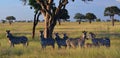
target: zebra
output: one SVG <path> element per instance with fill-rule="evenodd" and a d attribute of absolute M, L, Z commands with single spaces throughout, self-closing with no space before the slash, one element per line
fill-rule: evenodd
<path fill-rule="evenodd" d="M 14 47 L 15 44 L 20 44 L 20 43 L 24 45 L 22 46 L 28 46 L 28 38 L 24 36 L 13 36 L 10 32 L 10 30 L 6 30 L 7 35 L 7 39 L 8 38 L 10 43 L 10 47 Z"/>
<path fill-rule="evenodd" d="M 82 48 L 83 46 L 84 48 L 85 40 L 86 38 L 87 40 L 87 31 L 83 31 L 82 34 L 83 32 L 82 38 L 70 38 L 66 40 L 67 47 L 69 48 L 70 47 L 76 48 L 78 46 Z"/>
<path fill-rule="evenodd" d="M 55 33 L 55 37 L 56 35 L 55 39 L 59 49 L 60 48 L 62 47 L 60 46 L 65 46 L 66 49 L 67 46 L 66 41 L 68 38 L 68 37 L 65 32 L 63 35 L 64 36 L 62 40 L 62 37 L 61 39 L 58 33 Z"/>
<path fill-rule="evenodd" d="M 108 37 L 102 38 L 96 38 L 96 35 L 94 33 L 90 32 L 89 31 L 90 37 L 94 46 L 99 46 L 97 47 L 102 46 L 110 47 L 110 39 Z"/>
<path fill-rule="evenodd" d="M 43 49 L 47 47 L 45 46 L 52 46 L 53 50 L 55 47 L 55 40 L 51 38 L 44 38 L 44 36 L 43 31 L 40 31 L 41 36 L 40 34 L 40 41 L 42 42 L 40 42 Z"/>

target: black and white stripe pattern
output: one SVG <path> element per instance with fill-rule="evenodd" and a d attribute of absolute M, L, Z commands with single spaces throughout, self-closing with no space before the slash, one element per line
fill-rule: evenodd
<path fill-rule="evenodd" d="M 28 41 L 27 37 L 23 36 L 18 36 L 20 37 L 16 36 L 13 36 L 10 32 L 10 30 L 5 31 L 7 32 L 7 37 L 9 40 L 12 48 L 13 46 L 14 48 L 14 44 L 20 44 L 20 43 L 24 45 L 24 46 L 28 46 Z"/>
<path fill-rule="evenodd" d="M 52 46 L 54 49 L 55 45 L 55 40 L 51 38 L 44 38 L 44 36 L 43 31 L 40 31 L 40 35 L 41 33 L 40 38 L 42 48 L 46 48 L 46 46 Z"/>
<path fill-rule="evenodd" d="M 92 42 L 94 46 L 103 46 L 110 47 L 110 39 L 106 37 L 107 38 L 96 38 L 95 34 L 91 32 L 89 33 L 90 35 L 91 40 L 92 38 Z"/>
<path fill-rule="evenodd" d="M 57 34 L 59 33 L 55 33 L 55 37 L 56 35 L 55 39 L 59 49 L 60 48 L 62 47 L 60 46 L 65 46 L 66 49 L 67 46 L 66 41 L 68 38 L 68 36 L 64 33 L 63 35 L 65 36 L 63 38 L 59 38 L 61 37 Z"/>
<path fill-rule="evenodd" d="M 76 48 L 77 46 L 82 47 L 84 47 L 85 41 L 86 38 L 87 40 L 87 32 L 85 31 L 81 32 L 83 33 L 82 38 L 73 38 L 75 39 L 71 38 L 66 40 L 66 43 L 68 48 L 71 47 Z"/>

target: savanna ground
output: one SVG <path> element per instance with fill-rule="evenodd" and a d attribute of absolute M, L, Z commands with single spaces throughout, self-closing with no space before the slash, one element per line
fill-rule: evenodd
<path fill-rule="evenodd" d="M 74 38 L 82 36 L 81 35 L 82 31 L 95 32 L 93 33 L 97 34 L 97 37 L 110 37 L 111 41 L 111 47 L 109 48 L 103 47 L 97 48 L 99 47 L 85 48 L 79 48 L 79 47 L 75 49 L 71 48 L 69 49 L 65 49 L 63 46 L 62 49 L 58 49 L 56 44 L 54 51 L 49 45 L 46 49 L 42 50 L 44 49 L 41 49 L 39 34 L 40 36 L 39 31 L 44 29 L 44 27 L 43 23 L 39 23 L 36 29 L 36 35 L 34 41 L 31 37 L 32 27 L 32 23 L 14 23 L 11 25 L 10 25 L 7 23 L 4 24 L 0 23 L 0 58 L 120 58 L 120 22 L 116 22 L 114 28 L 113 25 L 112 27 L 110 22 L 95 22 L 91 24 L 90 24 L 86 22 L 79 25 L 78 23 L 74 22 L 69 22 L 65 23 L 62 23 L 62 25 L 57 25 L 55 28 L 54 33 L 56 32 L 60 33 L 61 36 L 61 38 L 63 33 L 67 33 L 70 38 Z M 27 48 L 22 46 L 21 44 L 19 45 L 15 45 L 15 47 L 13 48 L 11 48 L 7 38 L 6 35 L 6 30 L 8 30 L 8 29 L 12 31 L 10 32 L 17 36 L 21 36 L 24 35 L 28 37 L 29 39 L 29 46 Z M 90 38 L 89 40 L 86 40 L 86 43 L 91 43 L 91 42 Z"/>

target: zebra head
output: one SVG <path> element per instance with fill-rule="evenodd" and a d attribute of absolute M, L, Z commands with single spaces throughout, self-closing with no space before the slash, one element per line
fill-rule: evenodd
<path fill-rule="evenodd" d="M 40 31 L 40 35 L 41 39 L 44 39 L 44 36 L 43 31 Z"/>
<path fill-rule="evenodd" d="M 9 38 L 12 34 L 11 35 L 10 30 L 6 30 L 7 35 L 6 33 L 7 38 Z"/>
<path fill-rule="evenodd" d="M 68 39 L 68 37 L 66 33 L 64 33 L 63 36 L 64 36 L 63 39 Z"/>
<path fill-rule="evenodd" d="M 58 40 L 60 39 L 60 37 L 58 33 L 55 33 L 55 39 Z"/>
<path fill-rule="evenodd" d="M 83 39 L 88 39 L 87 36 L 87 31 L 82 31 L 83 35 L 82 36 Z"/>
<path fill-rule="evenodd" d="M 95 39 L 96 35 L 92 32 L 89 32 L 89 38 L 94 39 Z"/>

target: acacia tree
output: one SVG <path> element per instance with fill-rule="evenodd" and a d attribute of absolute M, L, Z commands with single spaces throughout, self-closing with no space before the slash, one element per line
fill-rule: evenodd
<path fill-rule="evenodd" d="M 114 16 L 116 15 L 120 15 L 120 9 L 119 8 L 115 6 L 110 6 L 112 7 L 106 7 L 104 11 L 104 16 L 110 16 L 110 18 L 112 21 L 112 26 L 114 26 Z"/>
<path fill-rule="evenodd" d="M 59 14 L 62 14 L 60 13 L 61 9 L 65 9 L 67 4 L 70 2 L 67 0 L 56 0 L 59 2 L 57 6 L 56 7 L 55 0 L 35 0 L 37 3 L 38 4 L 41 6 L 40 10 L 39 10 L 43 16 L 44 18 L 45 25 L 44 29 L 45 27 L 44 32 L 44 37 L 47 38 L 52 38 L 52 33 L 56 24 L 58 19 L 59 19 Z M 84 1 L 93 1 L 91 0 L 81 0 Z M 25 0 L 21 0 L 23 1 Z M 75 0 L 71 0 L 73 1 Z M 26 0 L 25 1 L 26 3 Z"/>
<path fill-rule="evenodd" d="M 80 24 L 81 24 L 81 20 L 86 18 L 85 17 L 84 15 L 80 13 L 76 13 L 74 17 L 75 20 L 76 18 L 79 23 Z"/>
<path fill-rule="evenodd" d="M 13 16 L 8 16 L 7 15 L 6 20 L 8 20 L 10 25 L 12 24 L 13 20 L 15 20 L 17 19 Z"/>
<path fill-rule="evenodd" d="M 1 20 L 3 24 L 7 21 L 5 20 Z"/>
<path fill-rule="evenodd" d="M 88 19 L 90 24 L 93 23 L 91 22 L 95 20 L 94 19 L 98 18 L 92 13 L 86 13 L 86 19 Z"/>

